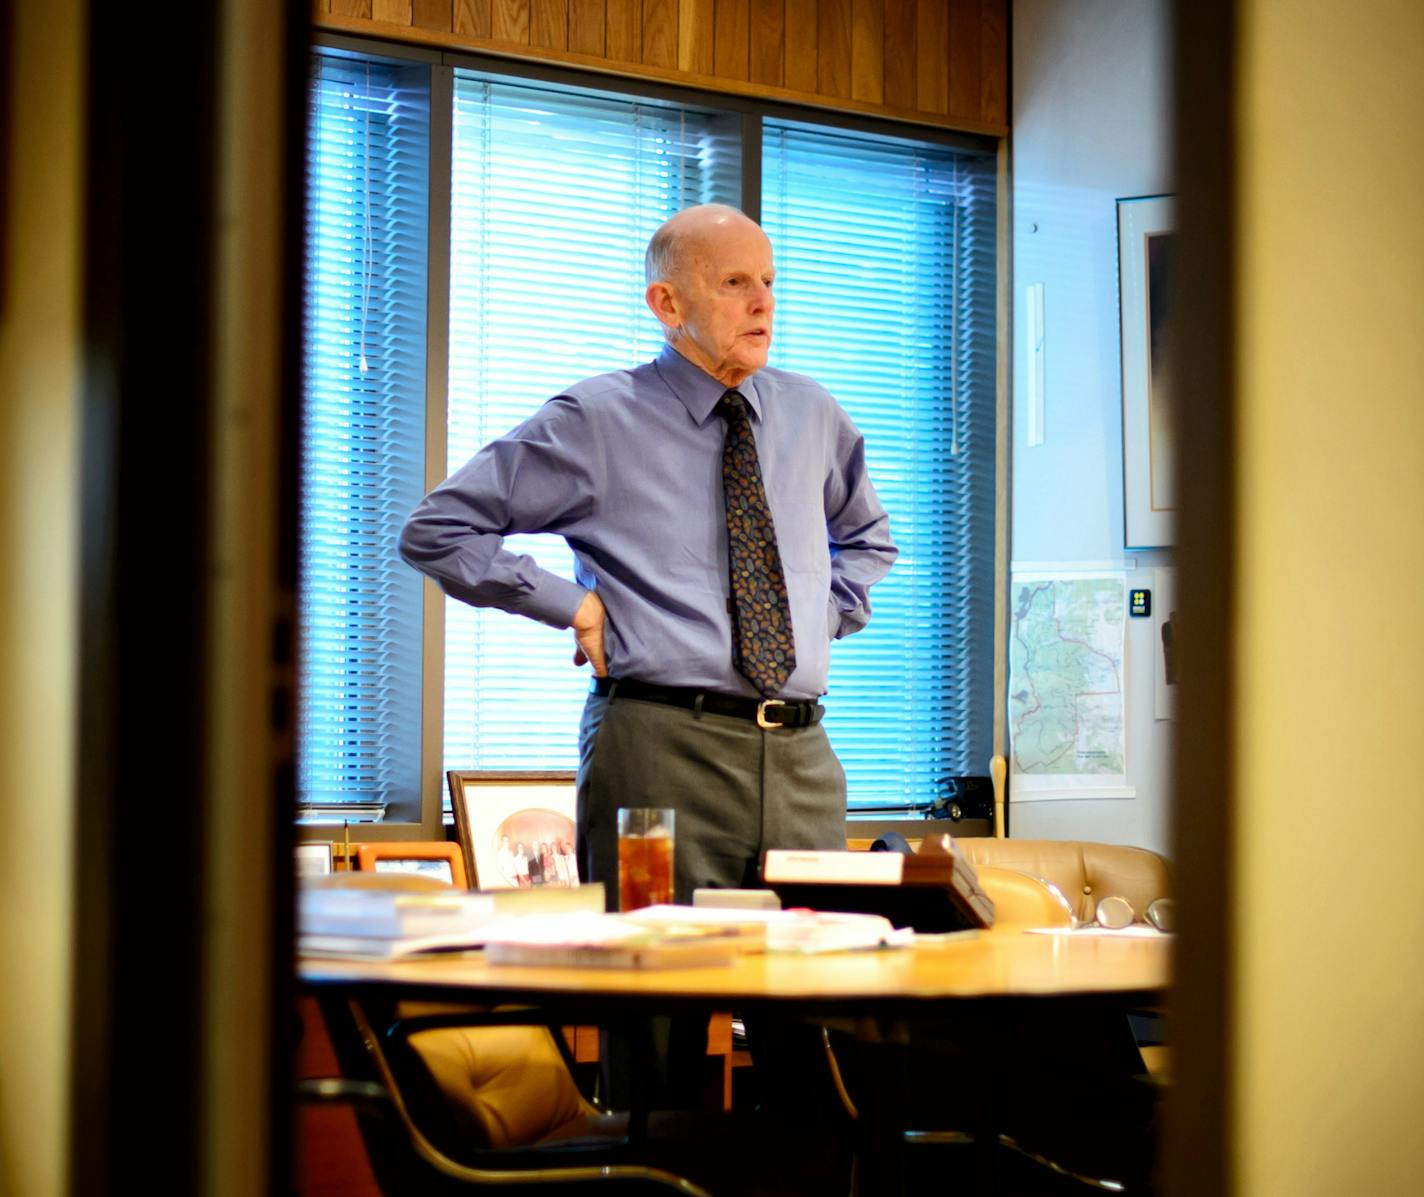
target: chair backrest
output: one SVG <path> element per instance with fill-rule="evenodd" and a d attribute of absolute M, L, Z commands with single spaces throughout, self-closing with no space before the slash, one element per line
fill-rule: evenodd
<path fill-rule="evenodd" d="M 547 1027 L 537 1026 L 470 1026 L 433 1029 L 412 1034 L 407 1042 L 442 1097 L 447 1118 L 467 1145 L 499 1148 L 529 1146 L 597 1112 L 579 1091 Z"/>
<path fill-rule="evenodd" d="M 1074 921 L 1072 909 L 1064 895 L 1053 885 L 1042 879 L 1017 870 L 995 866 L 977 866 L 980 885 L 994 902 L 994 928 L 1071 927 Z"/>
<path fill-rule="evenodd" d="M 1079 919 L 1094 920 L 1098 902 L 1106 896 L 1121 896 L 1130 903 L 1139 921 L 1152 901 L 1173 896 L 1168 862 L 1160 855 L 1147 849 L 1086 841 L 1025 839 L 966 836 L 954 840 L 976 868 L 987 865 L 1014 869 L 1049 882 L 1063 894 Z M 869 850 L 872 840 L 851 838 L 847 846 L 853 850 Z M 918 851 L 921 840 L 910 836 L 910 847 Z"/>
<path fill-rule="evenodd" d="M 1126 898 L 1140 920 L 1151 901 L 1173 895 L 1167 861 L 1155 852 L 1135 847 L 1091 842 L 979 837 L 965 837 L 956 841 L 976 868 L 991 866 L 1010 868 L 1045 880 L 1058 888 L 1081 920 L 1093 920 L 1099 900 L 1113 895 Z"/>
<path fill-rule="evenodd" d="M 467 1026 L 444 1026 L 411 1034 L 406 1043 L 441 1097 L 445 1115 L 470 1146 L 499 1148 L 530 1145 L 581 1117 L 597 1113 L 579 1091 L 548 1029 L 542 1026 Z M 448 883 L 426 875 L 397 872 L 354 871 L 308 879 L 303 883 L 318 888 L 353 888 L 416 892 L 452 889 Z M 401 1021 L 411 1022 L 427 1015 L 457 1015 L 460 1007 L 402 1002 L 395 1009 Z M 470 1022 L 476 1025 L 484 1009 L 467 1007 Z"/>
<path fill-rule="evenodd" d="M 370 1157 L 384 1192 L 444 1193 L 469 1190 L 503 1192 L 532 1183 L 562 1192 L 587 1182 L 605 1193 L 677 1192 L 682 1197 L 711 1197 L 702 1188 L 670 1172 L 608 1156 L 498 1152 L 487 1156 L 478 1141 L 461 1143 L 455 1155 L 431 1139 L 414 1114 L 405 1091 L 389 1053 L 405 1054 L 396 1039 L 375 1029 L 362 1002 L 334 1003 L 350 1016 L 339 1037 L 348 1046 L 341 1063 L 357 1078 L 369 1073 L 389 1102 L 391 1116 L 368 1117 L 363 1110 L 358 1118 Z M 464 1162 L 463 1155 L 481 1163 Z"/>

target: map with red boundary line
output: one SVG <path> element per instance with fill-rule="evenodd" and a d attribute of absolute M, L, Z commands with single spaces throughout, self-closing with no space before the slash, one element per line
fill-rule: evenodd
<path fill-rule="evenodd" d="M 1123 774 L 1125 770 L 1123 678 L 1123 624 L 1125 612 L 1125 588 L 1122 576 L 1071 578 L 1015 578 L 1011 591 L 1012 623 L 1010 638 L 1009 722 L 1013 768 L 1016 773 L 1041 776 Z"/>

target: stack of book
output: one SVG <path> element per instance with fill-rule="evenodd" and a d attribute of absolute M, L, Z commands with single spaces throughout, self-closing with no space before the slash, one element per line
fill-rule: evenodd
<path fill-rule="evenodd" d="M 492 895 L 450 890 L 403 892 L 383 889 L 302 887 L 298 900 L 298 950 L 305 955 L 350 956 L 377 959 L 392 959 L 421 953 L 459 951 L 479 945 L 482 931 L 497 915 Z"/>
<path fill-rule="evenodd" d="M 326 876 L 301 886 L 298 901 L 298 949 L 302 954 L 387 959 L 482 948 L 489 932 L 525 917 L 554 917 L 603 911 L 606 893 L 602 884 L 477 893 L 446 888 L 412 890 L 342 886 Z"/>

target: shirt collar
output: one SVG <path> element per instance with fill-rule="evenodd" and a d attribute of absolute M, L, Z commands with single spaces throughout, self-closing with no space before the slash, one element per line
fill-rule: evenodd
<path fill-rule="evenodd" d="M 761 422 L 760 399 L 756 386 L 757 373 L 751 375 L 734 388 L 728 388 L 685 357 L 669 344 L 664 347 L 655 363 L 660 377 L 687 409 L 694 422 L 701 426 L 710 419 L 723 395 L 730 389 L 734 389 L 743 395 L 754 418 Z"/>

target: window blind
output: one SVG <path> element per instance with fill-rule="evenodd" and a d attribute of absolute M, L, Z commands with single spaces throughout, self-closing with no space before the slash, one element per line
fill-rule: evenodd
<path fill-rule="evenodd" d="M 307 808 L 387 810 L 388 817 L 419 819 L 421 581 L 395 554 L 399 528 L 424 491 L 426 232 L 428 204 L 428 84 L 423 70 L 318 55 L 314 61 L 309 112 L 305 339 L 301 489 L 299 647 L 299 801 Z"/>
<path fill-rule="evenodd" d="M 866 435 L 870 465 L 903 556 L 875 591 L 872 629 L 835 645 L 827 729 L 847 769 L 852 805 L 918 804 L 938 796 L 947 777 L 985 771 L 992 738 L 993 649 L 995 206 L 992 158 L 768 118 L 763 121 L 762 218 L 777 250 L 779 310 L 772 363 L 810 374 L 831 388 Z M 388 817 L 418 818 L 422 582 L 394 554 L 400 525 L 423 491 L 429 72 L 326 54 L 316 57 L 310 112 L 305 417 L 302 463 L 300 794 L 307 807 L 388 809 Z M 451 470 L 576 379 L 654 357 L 662 334 L 642 303 L 641 253 L 654 227 L 684 205 L 739 197 L 742 117 L 457 71 L 454 78 L 448 439 Z M 571 667 L 572 637 L 529 621 L 448 603 L 445 652 L 444 767 L 497 769 L 573 767 L 586 674 Z M 572 557 L 558 538 L 511 538 L 508 546 L 571 578 Z"/>
<path fill-rule="evenodd" d="M 454 84 L 448 428 L 449 465 L 452 471 L 490 440 L 509 431 L 560 390 L 589 375 L 649 360 L 661 349 L 661 330 L 644 305 L 643 251 L 655 228 L 682 207 L 701 202 L 735 202 L 739 192 L 739 158 L 729 118 L 684 109 L 501 82 L 457 71 Z M 530 621 L 448 600 L 446 616 L 444 753 L 445 769 L 574 768 L 577 762 L 577 728 L 587 690 L 588 672 L 572 668 L 573 636 Z M 573 578 L 573 555 L 559 538 L 511 536 L 505 548 L 534 556 L 543 567 Z"/>
<path fill-rule="evenodd" d="M 924 803 L 943 793 L 949 776 L 985 774 L 992 750 L 995 403 L 995 178 L 992 158 L 767 120 L 764 126 L 762 222 L 776 249 L 778 306 L 771 364 L 811 375 L 833 392 L 866 437 L 868 465 L 901 553 L 891 573 L 871 593 L 873 616 L 869 629 L 834 645 L 825 726 L 846 770 L 851 805 Z"/>

